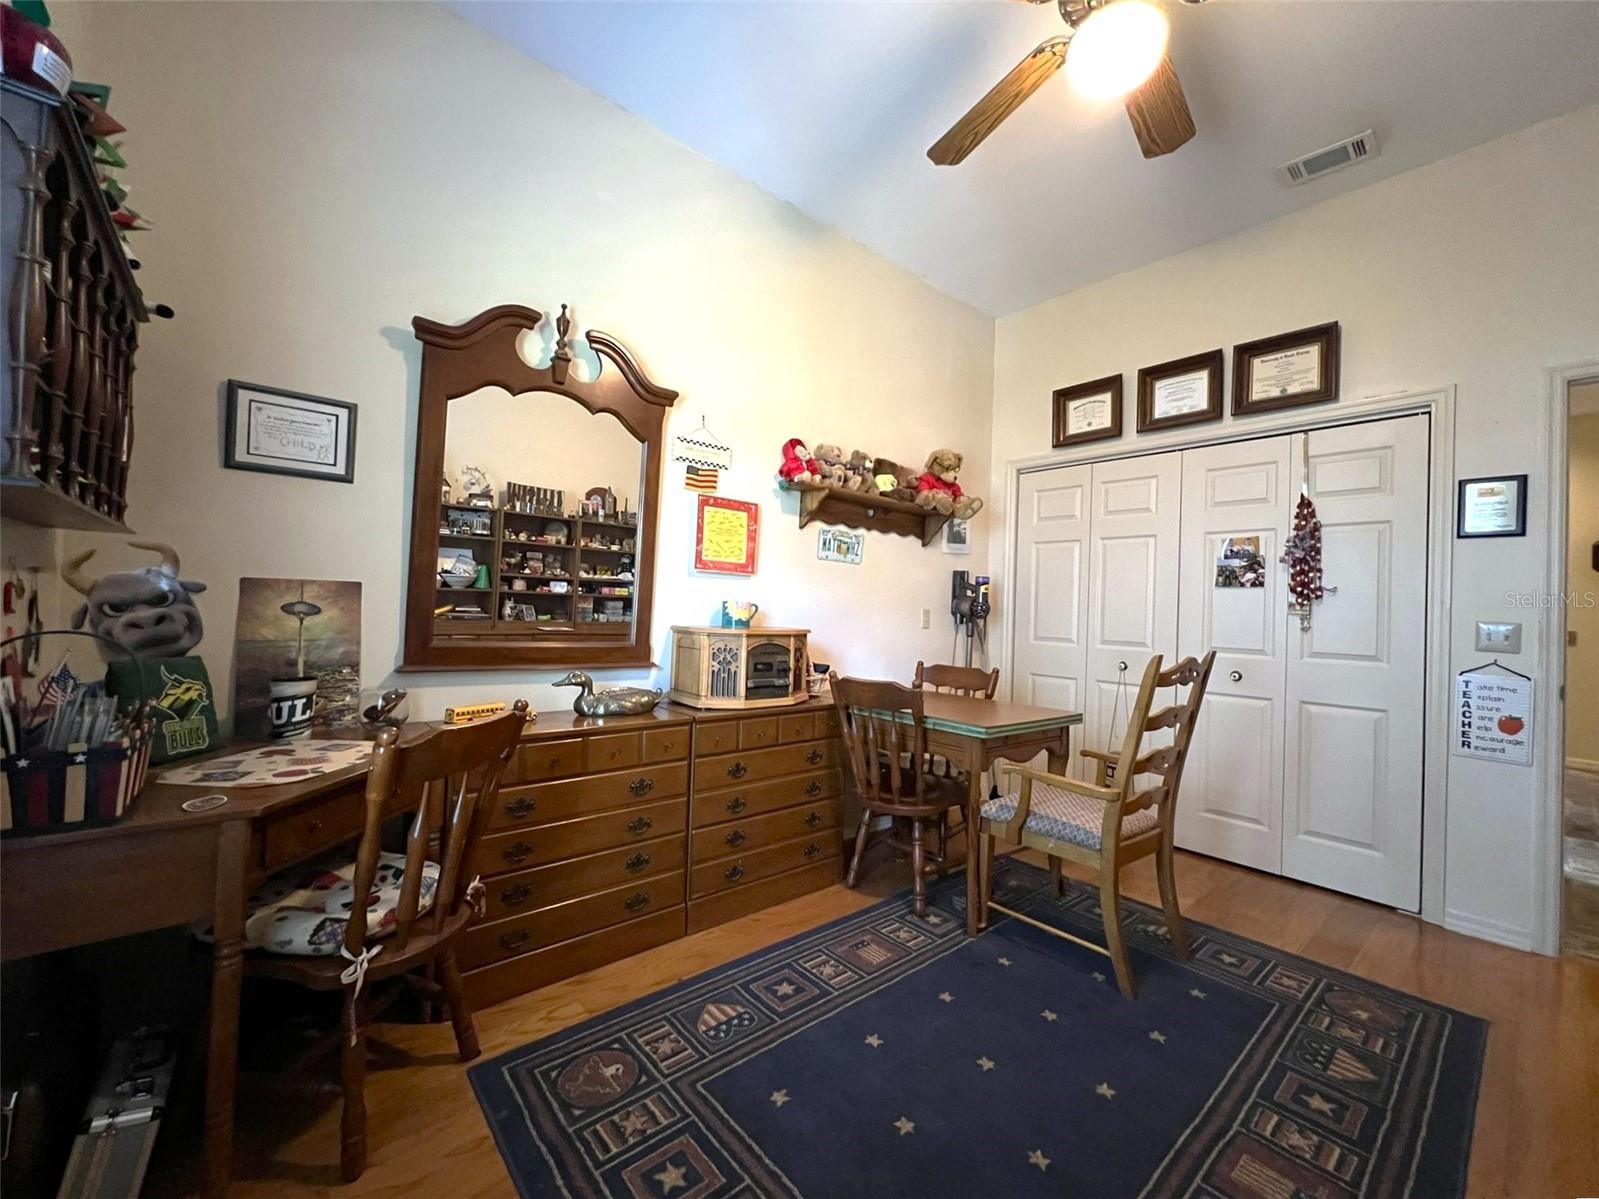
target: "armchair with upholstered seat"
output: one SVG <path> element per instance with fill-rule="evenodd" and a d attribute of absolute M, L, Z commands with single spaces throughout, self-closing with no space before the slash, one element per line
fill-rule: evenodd
<path fill-rule="evenodd" d="M 1116 756 L 1085 750 L 1083 755 L 1096 764 L 1092 783 L 1033 769 L 1002 767 L 1010 782 L 1007 793 L 984 804 L 979 832 L 983 839 L 982 916 L 991 908 L 1111 957 L 1120 991 L 1134 998 L 1136 986 L 1122 933 L 1119 909 L 1119 870 L 1128 863 L 1155 854 L 1159 889 L 1168 932 L 1178 956 L 1186 958 L 1188 947 L 1177 898 L 1173 868 L 1174 815 L 1183 769 L 1215 656 L 1213 650 L 1202 659 L 1186 658 L 1165 671 L 1159 654 L 1150 659 L 1131 710 L 1121 750 Z M 992 858 L 996 840 L 1041 851 L 1050 858 L 1057 893 L 1061 892 L 1060 859 L 1075 861 L 1097 869 L 1106 944 L 1102 948 L 992 901 Z M 1182 702 L 1151 712 L 1157 690 L 1187 688 Z M 1172 731 L 1170 744 L 1145 748 L 1146 739 L 1168 729 Z M 1153 777 L 1156 781 L 1140 788 L 1139 781 Z"/>

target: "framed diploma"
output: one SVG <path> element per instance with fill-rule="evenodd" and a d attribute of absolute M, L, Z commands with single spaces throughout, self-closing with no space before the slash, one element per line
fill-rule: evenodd
<path fill-rule="evenodd" d="M 1140 369 L 1138 373 L 1138 408 L 1137 429 L 1140 433 L 1219 420 L 1222 415 L 1222 393 L 1225 356 L 1221 348 L 1211 351 Z"/>
<path fill-rule="evenodd" d="M 1234 346 L 1232 413 L 1236 416 L 1337 400 L 1339 387 L 1340 329 L 1337 321 Z"/>
<path fill-rule="evenodd" d="M 1120 374 L 1053 391 L 1052 445 L 1056 448 L 1121 437 L 1122 432 L 1123 386 Z"/>
<path fill-rule="evenodd" d="M 1527 474 L 1509 476 L 1465 479 L 1459 482 L 1457 506 L 1457 538 L 1521 537 L 1526 535 Z"/>
<path fill-rule="evenodd" d="M 227 382 L 224 451 L 224 467 L 353 483 L 357 407 L 353 403 L 281 390 L 233 380 Z"/>

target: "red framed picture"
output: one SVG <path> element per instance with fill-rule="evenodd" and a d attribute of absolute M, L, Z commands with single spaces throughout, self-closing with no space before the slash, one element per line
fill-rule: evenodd
<path fill-rule="evenodd" d="M 695 570 L 722 574 L 754 575 L 757 563 L 759 524 L 759 504 L 702 494 L 699 498 L 695 548 Z"/>

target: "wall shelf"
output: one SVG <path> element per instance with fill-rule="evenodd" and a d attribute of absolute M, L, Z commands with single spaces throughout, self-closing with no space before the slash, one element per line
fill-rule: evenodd
<path fill-rule="evenodd" d="M 927 510 L 914 503 L 814 483 L 791 483 L 788 489 L 800 495 L 799 526 L 803 528 L 813 521 L 915 537 L 925 545 L 931 544 L 951 517 L 947 514 Z"/>

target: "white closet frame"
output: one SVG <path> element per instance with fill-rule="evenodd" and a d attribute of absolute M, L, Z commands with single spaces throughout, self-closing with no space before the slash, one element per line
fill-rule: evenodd
<path fill-rule="evenodd" d="M 1438 389 L 1357 400 L 1257 417 L 1237 418 L 1162 434 L 1128 436 L 1113 444 L 1098 444 L 1007 461 L 1004 490 L 1006 502 L 999 591 L 993 606 L 1000 628 L 1001 687 L 1009 699 L 1015 676 L 1009 602 L 1015 586 L 1019 483 L 1024 473 L 1088 464 L 1422 413 L 1430 418 L 1426 670 L 1427 707 L 1424 726 L 1421 918 L 1433 924 L 1445 924 L 1444 870 L 1450 679 L 1450 587 L 1454 525 L 1454 435 L 1456 390 L 1453 384 Z"/>

